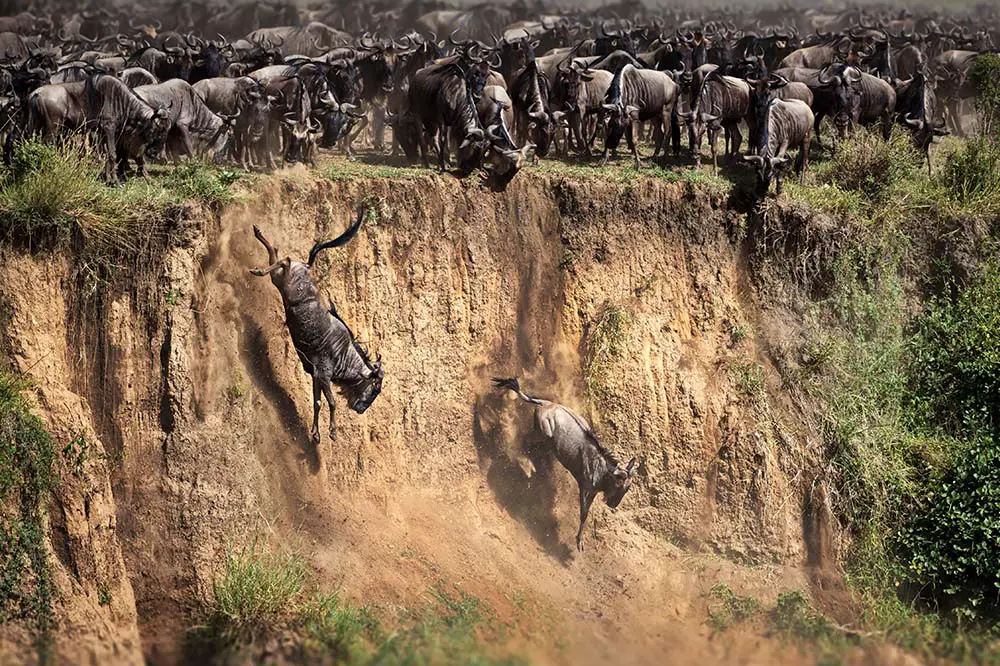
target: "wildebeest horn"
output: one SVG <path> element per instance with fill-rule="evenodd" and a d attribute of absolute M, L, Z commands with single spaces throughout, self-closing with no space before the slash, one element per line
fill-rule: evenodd
<path fill-rule="evenodd" d="M 827 85 L 832 84 L 833 80 L 828 71 L 830 66 L 827 66 L 820 70 L 818 74 L 818 82 L 822 85 Z"/>
<path fill-rule="evenodd" d="M 369 32 L 366 32 L 360 37 L 359 42 L 362 47 L 366 49 L 370 49 L 375 46 L 375 42 Z"/>
<path fill-rule="evenodd" d="M 769 79 L 769 84 L 771 88 L 780 88 L 788 85 L 789 81 L 785 76 L 779 74 L 771 73 Z"/>
<path fill-rule="evenodd" d="M 862 75 L 860 71 L 853 67 L 848 67 L 850 68 L 845 69 L 844 74 L 845 79 L 850 83 L 856 83 L 862 80 Z"/>
<path fill-rule="evenodd" d="M 903 117 L 905 122 L 912 127 L 916 128 L 920 128 L 923 124 L 921 120 L 912 118 L 911 114 L 907 114 Z"/>
<path fill-rule="evenodd" d="M 359 207 L 356 222 L 342 234 L 333 240 L 315 244 L 310 251 L 307 266 L 311 268 L 314 263 L 317 256 L 323 250 L 342 246 L 349 242 L 357 233 L 361 226 L 364 220 L 366 210 L 364 206 Z"/>

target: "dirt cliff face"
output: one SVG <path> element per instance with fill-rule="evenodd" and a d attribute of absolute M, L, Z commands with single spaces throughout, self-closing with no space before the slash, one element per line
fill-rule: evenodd
<path fill-rule="evenodd" d="M 795 322 L 754 289 L 741 256 L 741 214 L 727 210 L 725 197 L 703 186 L 647 180 L 626 185 L 525 174 L 502 196 L 451 178 L 331 182 L 294 172 L 255 181 L 244 203 L 215 214 L 194 210 L 175 230 L 157 282 L 114 293 L 80 294 L 71 257 L 34 257 L 8 252 L 0 268 L 0 298 L 13 315 L 6 329 L 11 358 L 39 387 L 39 409 L 59 443 L 82 433 L 95 453 L 77 479 L 63 475 L 51 511 L 52 546 L 62 598 L 56 648 L 68 659 L 174 662 L 196 605 L 208 594 L 215 564 L 228 539 L 263 528 L 307 555 L 321 574 L 360 598 L 399 601 L 419 595 L 432 575 L 461 580 L 503 605 L 502 587 L 530 588 L 580 622 L 595 621 L 594 637 L 552 661 L 661 654 L 713 654 L 675 625 L 688 612 L 696 582 L 678 572 L 678 546 L 793 572 L 807 560 L 803 510 L 810 424 L 793 405 L 767 397 L 781 388 L 768 341 L 795 334 Z M 362 198 L 371 201 L 371 219 L 350 246 L 324 253 L 311 273 L 359 338 L 384 359 L 384 392 L 363 417 L 337 402 L 338 441 L 328 440 L 325 403 L 321 411 L 319 447 L 309 444 L 311 386 L 291 345 L 278 292 L 267 279 L 251 277 L 247 269 L 266 265 L 266 253 L 251 235 L 256 223 L 283 255 L 304 261 L 312 244 L 342 232 Z M 616 513 L 595 503 L 582 557 L 569 550 L 577 526 L 576 483 L 531 442 L 531 410 L 490 389 L 493 376 L 519 376 L 528 392 L 565 403 L 592 421 L 603 442 L 623 460 L 638 457 L 640 477 Z M 423 553 L 418 562 L 400 557 L 402 551 Z"/>

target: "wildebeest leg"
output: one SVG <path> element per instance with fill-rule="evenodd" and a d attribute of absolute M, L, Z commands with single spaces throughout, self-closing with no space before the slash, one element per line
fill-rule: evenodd
<path fill-rule="evenodd" d="M 323 394 L 329 405 L 329 435 L 332 442 L 337 440 L 335 417 L 335 406 L 334 397 L 330 382 L 324 379 L 321 383 L 321 387 Z"/>
<path fill-rule="evenodd" d="M 742 145 L 742 134 L 739 128 L 738 122 L 732 125 L 732 151 L 729 155 L 733 157 L 739 154 L 740 149 Z"/>
<path fill-rule="evenodd" d="M 105 178 L 110 183 L 116 182 L 115 169 L 115 165 L 117 154 L 115 143 L 114 129 L 113 125 L 105 124 L 102 128 L 107 158 L 105 172 Z"/>
<path fill-rule="evenodd" d="M 637 143 L 635 136 L 635 127 L 636 123 L 632 121 L 626 128 L 626 141 L 634 156 L 636 169 L 642 166 Z"/>
<path fill-rule="evenodd" d="M 582 538 L 586 522 L 590 508 L 596 496 L 596 492 L 592 489 L 581 486 L 580 491 L 580 524 L 576 539 L 577 547 L 578 551 L 583 552 Z"/>
<path fill-rule="evenodd" d="M 804 186 L 804 177 L 808 164 L 808 159 L 810 143 L 810 138 L 807 132 L 800 149 L 800 165 L 799 184 Z"/>
<path fill-rule="evenodd" d="M 825 114 L 821 112 L 817 112 L 815 115 L 814 124 L 814 131 L 816 139 L 817 145 L 822 147 L 822 143 L 820 133 L 820 125 L 825 115 Z"/>
<path fill-rule="evenodd" d="M 681 135 L 679 117 L 675 109 L 671 112 L 670 117 L 671 142 L 673 155 L 676 157 L 680 153 L 681 145 Z"/>
<path fill-rule="evenodd" d="M 718 169 L 717 164 L 717 147 L 716 147 L 718 135 L 718 129 L 709 129 L 709 140 L 711 156 L 712 156 L 713 168 L 714 173 L 717 173 Z"/>
<path fill-rule="evenodd" d="M 372 113 L 372 124 L 373 146 L 374 150 L 380 153 L 384 151 L 385 120 L 386 114 L 386 107 L 384 105 L 373 108 Z"/>
<path fill-rule="evenodd" d="M 446 161 L 448 145 L 448 128 L 442 126 L 438 131 L 438 151 L 439 171 L 443 173 L 446 169 Z"/>
<path fill-rule="evenodd" d="M 892 126 L 892 113 L 887 113 L 883 115 L 882 122 L 882 134 L 884 140 L 888 141 L 890 137 Z"/>
<path fill-rule="evenodd" d="M 258 226 L 254 224 L 253 228 L 255 237 L 259 242 L 263 244 L 268 253 L 268 262 L 272 268 L 267 269 L 269 272 L 274 266 L 278 264 L 278 255 L 277 248 L 273 247 L 264 236 Z"/>
<path fill-rule="evenodd" d="M 311 440 L 314 445 L 318 445 L 320 441 L 318 417 L 320 409 L 321 387 L 321 380 L 313 376 L 313 406 L 314 410 L 313 419 L 313 423 L 311 431 Z"/>

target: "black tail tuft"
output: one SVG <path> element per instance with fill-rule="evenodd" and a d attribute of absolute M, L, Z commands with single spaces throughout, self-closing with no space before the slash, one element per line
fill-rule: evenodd
<path fill-rule="evenodd" d="M 321 251 L 325 249 L 339 247 L 347 244 L 357 233 L 363 223 L 366 212 L 364 206 L 361 206 L 358 211 L 357 221 L 340 236 L 332 240 L 316 244 L 310 251 L 307 265 L 311 268 L 316 258 Z"/>
<path fill-rule="evenodd" d="M 496 387 L 500 389 L 510 390 L 520 394 L 520 386 L 517 378 L 493 378 L 493 381 Z"/>

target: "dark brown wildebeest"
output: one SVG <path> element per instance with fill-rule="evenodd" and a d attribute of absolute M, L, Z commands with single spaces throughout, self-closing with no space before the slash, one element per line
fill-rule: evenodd
<path fill-rule="evenodd" d="M 624 469 L 618 461 L 600 442 L 587 421 L 563 405 L 529 396 L 522 391 L 516 378 L 505 379 L 495 378 L 494 382 L 497 388 L 513 391 L 522 400 L 535 406 L 534 419 L 536 429 L 553 443 L 557 459 L 577 480 L 580 493 L 580 524 L 576 539 L 578 550 L 582 551 L 582 539 L 585 523 L 592 503 L 598 493 L 603 493 L 606 504 L 613 509 L 617 508 L 628 490 L 637 471 L 634 456 Z"/>
<path fill-rule="evenodd" d="M 329 406 L 331 440 L 336 440 L 335 407 L 331 384 L 335 384 L 347 400 L 349 407 L 359 414 L 364 413 L 380 393 L 384 374 L 379 357 L 373 364 L 344 321 L 340 318 L 331 302 L 329 312 L 320 304 L 317 287 L 308 273 L 321 250 L 344 246 L 356 235 L 364 219 L 366 209 L 362 207 L 354 224 L 334 240 L 318 243 L 311 248 L 307 263 L 294 261 L 289 257 L 279 260 L 277 249 L 268 242 L 258 227 L 254 225 L 254 235 L 267 250 L 269 265 L 266 269 L 252 269 L 250 274 L 260 277 L 268 275 L 281 294 L 289 332 L 303 368 L 313 378 L 313 423 L 311 433 L 313 444 L 320 442 L 319 425 L 320 395 L 325 396 Z"/>

